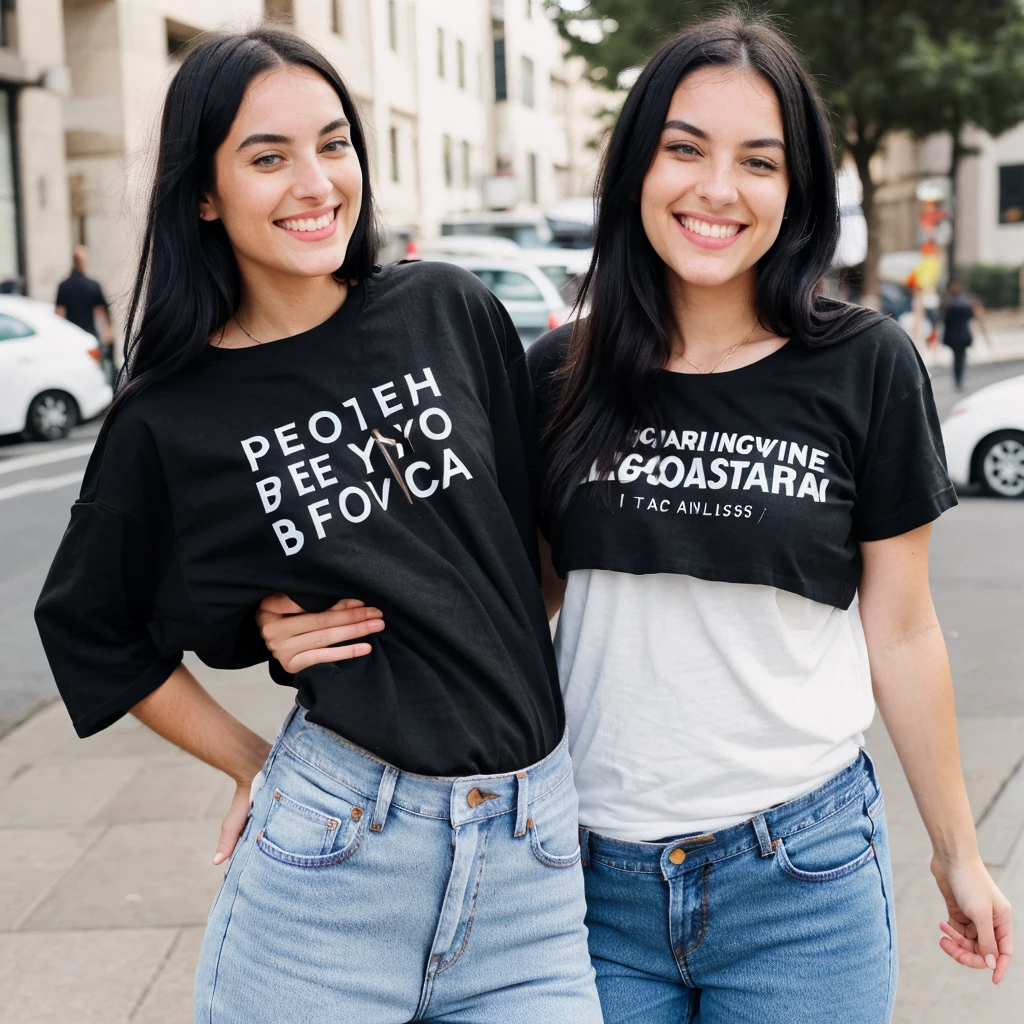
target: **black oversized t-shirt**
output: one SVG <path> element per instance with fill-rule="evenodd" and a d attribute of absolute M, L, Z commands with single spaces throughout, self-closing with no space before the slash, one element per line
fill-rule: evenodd
<path fill-rule="evenodd" d="M 629 438 L 612 478 L 582 480 L 566 512 L 546 523 L 556 568 L 561 575 L 575 569 L 602 569 L 636 574 L 673 573 L 714 581 L 768 585 L 844 609 L 852 603 L 862 570 L 859 542 L 887 539 L 928 523 L 957 502 L 947 474 L 939 426 L 928 375 L 908 335 L 894 322 L 886 319 L 842 341 L 814 348 L 793 339 L 764 359 L 732 371 L 703 375 L 659 371 L 654 390 L 654 415 Z M 528 359 L 540 401 L 542 422 L 549 422 L 559 395 L 555 369 L 563 361 L 571 326 L 552 331 L 529 349 Z"/>
<path fill-rule="evenodd" d="M 282 591 L 309 609 L 321 609 L 346 596 L 381 607 L 386 625 L 367 657 L 306 669 L 293 679 L 310 719 L 406 770 L 437 775 L 503 772 L 527 765 L 550 753 L 562 735 L 563 717 L 547 623 L 538 585 L 535 523 L 524 446 L 534 443 L 533 396 L 521 344 L 504 309 L 475 277 L 448 264 L 428 263 L 389 267 L 353 289 L 335 316 L 305 334 L 240 350 L 209 349 L 187 370 L 127 401 L 100 440 L 37 608 L 37 622 L 57 683 L 80 735 L 108 726 L 164 681 L 188 649 L 212 665 L 237 666 L 268 658 L 252 619 L 260 599 Z"/>

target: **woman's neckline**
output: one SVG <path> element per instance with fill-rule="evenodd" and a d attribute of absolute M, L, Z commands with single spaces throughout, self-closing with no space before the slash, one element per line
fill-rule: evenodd
<path fill-rule="evenodd" d="M 345 301 L 324 321 L 307 330 L 291 336 L 249 346 L 224 348 L 207 343 L 205 356 L 220 361 L 259 361 L 276 359 L 283 355 L 293 357 L 297 349 L 319 342 L 327 338 L 335 337 L 338 331 L 350 325 L 361 313 L 366 303 L 368 281 L 364 279 L 349 287 Z"/>
<path fill-rule="evenodd" d="M 771 352 L 745 365 L 727 370 L 721 370 L 711 373 L 691 373 L 663 368 L 658 371 L 659 380 L 673 380 L 678 379 L 686 381 L 694 380 L 704 382 L 727 383 L 761 375 L 786 359 L 784 354 L 792 350 L 798 343 L 790 338 Z"/>

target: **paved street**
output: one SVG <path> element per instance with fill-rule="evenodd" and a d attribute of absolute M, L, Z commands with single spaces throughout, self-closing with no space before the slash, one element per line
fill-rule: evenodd
<path fill-rule="evenodd" d="M 233 787 L 129 718 L 89 741 L 78 741 L 59 702 L 29 715 L 55 695 L 31 621 L 31 608 L 75 495 L 96 426 L 88 424 L 59 445 L 0 444 L 0 637 L 7 657 L 0 684 L 0 788 L 0 1023 L 40 1024 L 94 1021 L 103 1024 L 183 1024 L 190 1019 L 191 976 L 209 904 L 223 871 L 210 866 L 219 821 Z M 1024 698 L 1018 639 L 1024 608 L 1024 504 L 966 496 L 936 527 L 932 563 L 934 592 L 954 667 L 964 765 L 986 858 L 1019 909 L 1024 905 Z M 1003 986 L 995 990 L 985 976 L 955 967 L 937 948 L 942 905 L 928 872 L 928 843 L 883 727 L 876 724 L 869 739 L 883 778 L 893 848 L 901 948 L 898 1024 L 924 1024 L 935 1020 L 995 1024 L 1018 1020 L 1024 1000 L 1024 953 Z M 220 701 L 271 739 L 291 694 L 270 684 L 261 668 L 233 674 L 199 671 Z M 969 372 L 969 389 L 1024 371 L 1021 362 L 975 365 Z M 938 367 L 933 380 L 942 414 L 956 401 L 945 368 Z"/>

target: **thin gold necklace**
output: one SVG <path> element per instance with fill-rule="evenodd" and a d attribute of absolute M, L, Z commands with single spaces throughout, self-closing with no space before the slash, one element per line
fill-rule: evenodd
<path fill-rule="evenodd" d="M 758 326 L 758 322 L 756 320 L 754 325 L 744 338 L 729 349 L 725 356 L 714 365 L 710 369 L 706 370 L 694 363 L 683 353 L 680 354 L 682 359 L 701 374 L 712 374 L 720 367 L 743 345 L 750 339 Z"/>
<path fill-rule="evenodd" d="M 249 332 L 240 321 L 236 314 L 233 314 L 235 321 L 243 332 L 258 345 L 262 345 L 263 343 Z"/>

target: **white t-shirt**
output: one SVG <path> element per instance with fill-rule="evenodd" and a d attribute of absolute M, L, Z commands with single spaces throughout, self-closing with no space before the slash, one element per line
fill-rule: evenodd
<path fill-rule="evenodd" d="M 766 585 L 708 581 L 674 573 L 639 575 L 606 570 L 571 570 L 555 642 L 583 826 L 614 838 L 637 842 L 725 828 L 812 790 L 855 760 L 874 711 L 867 652 L 857 601 L 845 610 Z"/>

